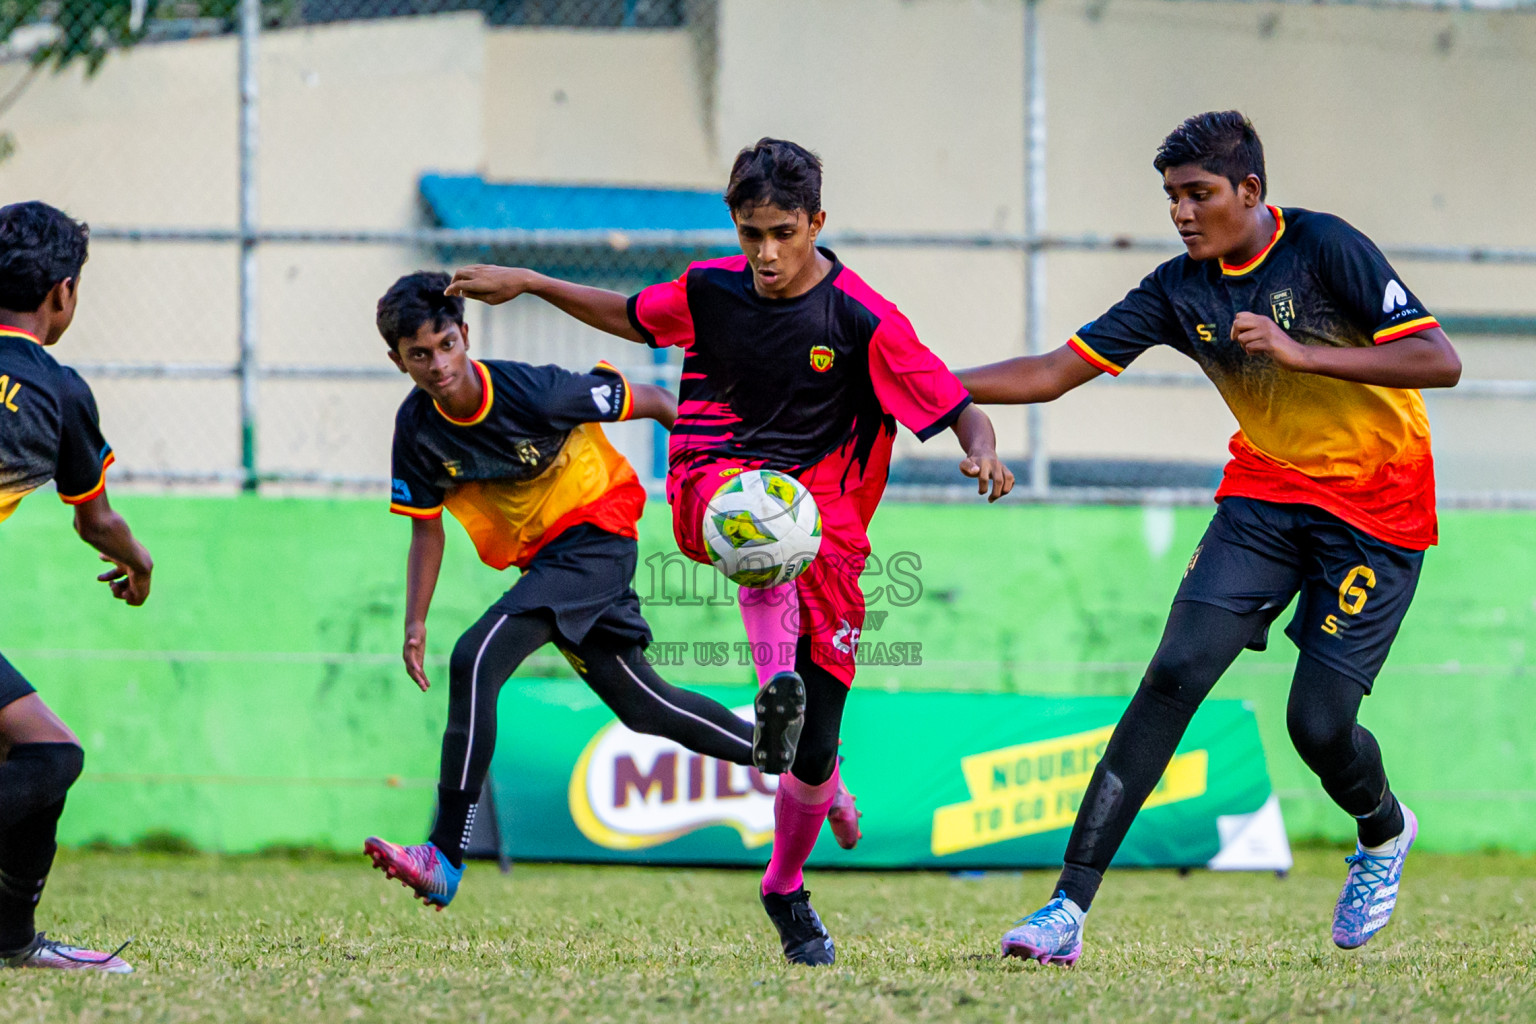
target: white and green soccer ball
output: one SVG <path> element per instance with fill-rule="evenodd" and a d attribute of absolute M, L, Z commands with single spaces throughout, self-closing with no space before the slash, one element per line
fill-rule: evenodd
<path fill-rule="evenodd" d="M 797 578 L 811 563 L 818 553 L 821 540 L 821 519 L 813 496 L 797 479 L 772 470 L 744 470 L 727 481 L 710 500 L 704 514 L 703 534 L 714 567 L 738 585 L 753 588 L 767 588 Z"/>

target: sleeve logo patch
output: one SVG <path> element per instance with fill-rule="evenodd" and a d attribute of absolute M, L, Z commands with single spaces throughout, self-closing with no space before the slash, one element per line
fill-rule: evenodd
<path fill-rule="evenodd" d="M 835 357 L 835 352 L 831 347 L 823 345 L 815 345 L 810 350 L 809 357 L 812 368 L 819 373 L 824 373 L 832 367 Z"/>
<path fill-rule="evenodd" d="M 1395 278 L 1386 285 L 1382 306 L 1382 313 L 1391 314 L 1396 308 L 1408 306 L 1408 299 L 1405 288 Z"/>
<path fill-rule="evenodd" d="M 590 393 L 594 404 L 602 414 L 606 415 L 612 412 L 613 407 L 611 399 L 613 392 L 612 386 L 607 384 L 590 388 Z"/>

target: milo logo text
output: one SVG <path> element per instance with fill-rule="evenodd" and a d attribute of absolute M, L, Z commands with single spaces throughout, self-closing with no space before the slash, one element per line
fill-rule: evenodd
<path fill-rule="evenodd" d="M 722 824 L 736 829 L 748 849 L 772 841 L 775 779 L 761 775 L 757 770 L 697 754 L 668 739 L 635 733 L 616 722 L 600 730 L 589 742 L 573 770 L 569 786 L 569 805 L 573 820 L 586 839 L 609 850 L 636 850 L 659 845 L 702 828 Z M 735 712 L 744 719 L 750 715 L 750 707 Z"/>

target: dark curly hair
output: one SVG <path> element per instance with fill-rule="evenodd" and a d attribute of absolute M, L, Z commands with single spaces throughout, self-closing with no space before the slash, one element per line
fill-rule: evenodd
<path fill-rule="evenodd" d="M 1239 110 L 1200 113 L 1187 119 L 1165 138 L 1154 159 L 1154 167 L 1160 174 L 1170 167 L 1198 164 L 1203 170 L 1227 178 L 1235 189 L 1249 174 L 1258 176 L 1261 187 L 1260 200 L 1267 196 L 1267 180 L 1262 143 L 1252 123 Z"/>
<path fill-rule="evenodd" d="M 767 204 L 789 211 L 803 210 L 812 217 L 821 209 L 822 164 L 815 154 L 796 143 L 765 137 L 752 146 L 742 150 L 735 159 L 724 198 L 733 214 L 745 209 Z"/>
<path fill-rule="evenodd" d="M 16 312 L 32 312 L 40 307 L 54 286 L 67 279 L 78 279 L 88 253 L 89 229 L 85 223 L 74 220 L 56 208 L 38 201 L 29 201 L 0 207 L 0 309 Z"/>
<path fill-rule="evenodd" d="M 450 283 L 450 276 L 444 272 L 420 271 L 399 278 L 377 303 L 376 326 L 390 348 L 397 351 L 400 341 L 414 336 L 424 324 L 430 323 L 434 330 L 441 330 L 452 324 L 463 324 L 465 303 L 462 297 L 445 295 L 444 291 Z"/>

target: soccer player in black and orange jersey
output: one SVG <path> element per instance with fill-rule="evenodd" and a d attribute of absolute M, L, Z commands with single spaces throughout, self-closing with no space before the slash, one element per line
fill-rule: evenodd
<path fill-rule="evenodd" d="M 1335 215 L 1265 205 L 1266 179 L 1261 141 L 1243 114 L 1229 111 L 1192 116 L 1165 139 L 1155 158 L 1186 253 L 1159 266 L 1120 302 L 1049 355 L 1015 359 L 959 374 L 978 403 L 1047 402 L 1103 373 L 1117 375 L 1147 348 L 1165 343 L 1196 361 L 1218 389 L 1239 423 L 1211 525 L 1190 560 L 1157 651 L 1090 781 L 1067 847 L 1056 898 L 1004 937 L 1003 953 L 1070 965 L 1080 955 L 1083 916 L 1133 819 L 1161 776 L 1198 705 L 1244 647 L 1263 649 L 1269 625 L 1300 594 L 1287 634 L 1299 650 L 1286 721 L 1297 750 L 1332 799 L 1358 822 L 1358 844 L 1333 919 L 1332 938 L 1342 948 L 1357 948 L 1387 923 L 1418 822 L 1391 791 L 1377 742 L 1356 720 L 1411 602 L 1425 550 L 1437 540 L 1431 444 L 1421 388 L 1454 386 L 1461 364 L 1441 328 L 1370 240 Z"/>
<path fill-rule="evenodd" d="M 109 507 L 104 475 L 114 456 L 102 436 L 92 390 L 75 371 L 56 362 L 46 349 L 57 343 L 73 321 L 88 244 L 88 228 L 40 201 L 0 208 L 0 521 L 10 516 L 24 496 L 53 479 L 62 500 L 73 507 L 77 534 L 115 566 L 97 578 L 109 584 L 112 595 L 135 607 L 144 603 L 150 591 L 152 560 L 121 516 Z M 34 914 L 56 852 L 55 834 L 68 789 L 82 770 L 84 754 L 78 739 L 10 663 L 0 656 L 0 913 L 0 966 L 130 972 L 132 968 L 116 956 L 69 946 L 35 930 Z"/>
<path fill-rule="evenodd" d="M 815 241 L 827 218 L 821 207 L 821 161 L 789 141 L 765 139 L 737 155 L 725 194 L 743 254 L 691 264 L 681 277 L 630 297 L 513 268 L 469 267 L 456 274 L 452 291 L 495 304 L 531 292 L 595 328 L 632 341 L 684 350 L 678 418 L 672 432 L 668 486 L 675 536 L 683 552 L 703 564 L 711 562 L 702 537 L 704 511 L 720 487 L 745 468 L 763 467 L 795 475 L 814 497 L 822 520 L 821 551 L 801 577 L 769 590 L 739 590 L 744 623 L 754 647 L 789 656 L 757 666 L 762 689 L 756 705 L 758 766 L 779 774 L 774 845 L 760 894 L 790 963 L 832 964 L 834 945 L 810 903 L 801 872 L 838 791 L 837 742 L 866 608 L 858 580 L 870 551 L 866 529 L 882 496 L 898 419 L 925 440 L 952 428 L 967 454 L 960 467 L 995 501 L 1009 490 L 1013 479 L 996 455 L 992 426 L 944 364 L 922 345 L 907 317 Z"/>
<path fill-rule="evenodd" d="M 556 367 L 471 358 L 462 298 L 446 296 L 447 274 L 423 272 L 400 278 L 378 303 L 377 324 L 395 365 L 417 385 L 398 410 L 393 443 L 391 511 L 412 518 L 403 658 L 410 677 L 425 691 L 425 623 L 444 553 L 443 509 L 461 522 L 484 562 L 497 569 L 518 566 L 521 578 L 456 642 L 450 661 L 449 719 L 442 746 L 438 814 L 428 842 L 407 847 L 371 837 L 364 846 L 376 865 L 440 910 L 453 899 L 461 879 L 463 851 L 494 749 L 499 691 L 518 665 L 543 644 L 554 642 L 593 691 L 634 731 L 665 736 L 711 758 L 751 766 L 752 726 L 712 699 L 668 685 L 642 656 L 652 637 L 632 585 L 637 559 L 637 524 L 647 496 L 630 464 L 608 442 L 599 424 L 643 417 L 671 425 L 676 405 L 670 391 L 650 385 L 632 385 L 614 368 L 602 363 L 587 374 Z"/>

